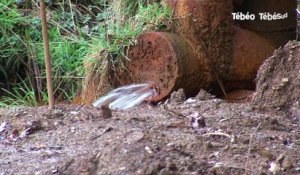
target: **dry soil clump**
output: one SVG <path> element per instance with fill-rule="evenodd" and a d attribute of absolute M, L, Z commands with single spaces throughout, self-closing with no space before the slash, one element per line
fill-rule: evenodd
<path fill-rule="evenodd" d="M 254 97 L 254 104 L 263 107 L 267 107 L 278 108 L 282 109 L 289 110 L 299 102 L 300 98 L 299 93 L 300 95 L 300 43 L 295 41 L 291 41 L 284 46 L 285 47 L 280 48 L 274 52 L 273 56 L 267 59 L 258 71 L 257 78 L 256 93 Z"/>

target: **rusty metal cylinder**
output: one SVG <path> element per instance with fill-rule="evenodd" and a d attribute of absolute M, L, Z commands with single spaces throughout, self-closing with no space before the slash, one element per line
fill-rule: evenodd
<path fill-rule="evenodd" d="M 245 88 L 254 87 L 255 82 L 254 81 L 257 71 L 259 67 L 263 62 L 266 58 L 270 57 L 275 49 L 275 46 L 270 41 L 263 37 L 252 31 L 248 30 L 236 26 L 234 27 L 233 46 L 233 60 L 230 68 L 231 76 L 230 80 L 225 83 L 226 89 Z"/>
<path fill-rule="evenodd" d="M 115 80 L 115 85 L 118 86 L 132 83 L 147 82 L 147 81 L 152 82 L 159 88 L 159 95 L 154 98 L 153 101 L 159 101 L 165 98 L 173 91 L 183 87 L 187 95 L 194 95 L 198 92 L 200 88 L 206 88 L 211 80 L 211 76 L 207 69 L 208 67 L 197 60 L 198 58 L 196 53 L 192 49 L 190 45 L 181 37 L 174 34 L 163 32 L 150 32 L 142 35 L 137 38 L 137 44 L 129 49 L 128 56 L 132 61 L 125 62 L 126 70 L 121 72 L 117 72 Z"/>
<path fill-rule="evenodd" d="M 179 88 L 183 88 L 188 96 L 195 95 L 200 89 L 209 87 L 212 83 L 217 81 L 216 77 L 223 79 L 229 79 L 230 66 L 232 61 L 232 42 L 231 44 L 232 34 L 231 1 L 217 0 L 164 0 L 178 21 L 178 30 L 176 34 L 151 32 L 143 34 L 137 40 L 139 43 L 130 49 L 128 56 L 131 60 L 126 65 L 128 72 L 124 72 L 117 75 L 119 82 L 115 83 L 121 85 L 129 83 L 139 82 L 152 81 L 157 85 L 160 90 L 160 95 L 153 100 L 158 101 L 168 96 L 173 91 Z"/>
<path fill-rule="evenodd" d="M 233 85 L 238 85 L 231 87 L 238 88 L 240 82 L 248 84 L 252 83 L 259 65 L 269 56 L 272 54 L 274 48 L 272 44 L 264 38 L 250 31 L 240 28 L 234 27 L 231 14 L 232 6 L 232 1 L 214 0 L 164 0 L 171 9 L 178 20 L 179 28 L 177 35 L 168 33 L 156 32 L 145 33 L 137 39 L 137 44 L 129 49 L 128 56 L 131 60 L 125 63 L 127 71 L 117 73 L 115 85 L 117 86 L 131 83 L 135 83 L 151 81 L 155 83 L 160 90 L 160 95 L 153 100 L 158 101 L 166 97 L 173 91 L 179 88 L 183 88 L 188 96 L 194 95 L 202 88 L 209 88 L 219 80 L 225 82 L 226 87 Z"/>
<path fill-rule="evenodd" d="M 176 34 L 164 32 L 151 32 L 145 33 L 137 38 L 137 44 L 126 49 L 126 53 L 130 61 L 124 61 L 125 69 L 118 69 L 112 72 L 110 76 L 112 83 L 116 87 L 127 84 L 152 82 L 157 86 L 159 95 L 154 97 L 153 101 L 157 102 L 169 96 L 171 92 L 180 88 L 184 89 L 187 96 L 195 95 L 201 89 L 214 89 L 214 85 L 220 86 L 217 82 L 223 82 L 227 91 L 236 88 L 244 88 L 250 84 L 254 85 L 254 80 L 256 72 L 260 65 L 266 58 L 270 56 L 275 48 L 293 37 L 295 31 L 293 30 L 296 26 L 294 12 L 296 5 L 290 0 L 236 0 L 232 1 L 216 0 L 162 0 L 168 5 L 179 25 L 176 30 Z M 234 22 L 245 28 L 235 27 L 232 16 L 233 2 L 238 7 L 234 10 L 245 10 L 251 13 L 266 12 L 274 12 L 283 13 L 287 11 L 290 15 L 288 20 L 265 22 L 267 21 L 254 21 Z"/>
<path fill-rule="evenodd" d="M 196 52 L 200 60 L 208 65 L 210 70 L 212 74 L 216 74 L 219 78 L 224 79 L 228 78 L 229 69 L 232 59 L 232 25 L 233 23 L 231 15 L 232 9 L 232 0 L 223 1 L 225 0 L 164 0 L 174 14 L 175 18 L 179 24 L 178 35 L 182 35 L 187 40 L 192 43 L 193 48 Z"/>

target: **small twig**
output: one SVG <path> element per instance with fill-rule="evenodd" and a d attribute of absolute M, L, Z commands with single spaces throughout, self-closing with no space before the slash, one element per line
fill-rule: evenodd
<path fill-rule="evenodd" d="M 245 170 L 243 167 L 233 166 L 225 166 L 228 168 L 238 169 Z M 246 170 L 253 172 L 252 170 L 248 169 Z"/>
<path fill-rule="evenodd" d="M 244 166 L 245 171 L 245 175 L 247 175 L 248 171 L 248 166 L 250 154 L 251 147 L 253 139 L 254 136 L 260 127 L 261 123 L 262 122 L 260 122 L 253 133 L 251 134 L 248 148 L 247 157 L 245 167 Z"/>
<path fill-rule="evenodd" d="M 73 29 L 75 33 L 77 31 L 74 18 L 74 14 L 73 13 L 71 0 L 69 0 L 69 4 L 70 8 L 71 17 L 73 25 Z"/>
<path fill-rule="evenodd" d="M 232 165 L 228 165 L 221 163 L 216 163 L 215 166 L 221 166 L 227 168 L 231 168 L 236 169 L 245 170 L 243 167 L 236 166 Z M 247 170 L 253 172 L 252 170 L 248 169 Z"/>
<path fill-rule="evenodd" d="M 52 78 L 56 78 L 71 79 L 84 79 L 85 77 L 71 76 L 52 76 Z M 41 76 L 37 76 L 34 78 L 39 79 L 44 79 L 47 77 Z"/>
<path fill-rule="evenodd" d="M 104 133 L 112 131 L 114 129 L 112 127 L 108 127 L 104 129 L 100 134 L 90 137 L 90 140 L 93 140 L 102 136 Z"/>
<path fill-rule="evenodd" d="M 182 118 L 185 118 L 185 116 L 179 112 L 172 110 L 167 107 L 167 105 L 163 105 L 163 110 L 169 114 L 169 115 L 174 116 L 174 115 Z"/>

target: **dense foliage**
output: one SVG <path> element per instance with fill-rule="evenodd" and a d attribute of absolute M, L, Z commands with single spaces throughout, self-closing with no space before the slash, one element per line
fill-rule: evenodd
<path fill-rule="evenodd" d="M 104 57 L 114 64 L 119 62 L 127 58 L 124 49 L 128 46 L 134 44 L 135 38 L 140 34 L 149 30 L 163 30 L 168 26 L 164 25 L 172 18 L 166 6 L 157 1 L 149 2 L 145 0 L 109 0 L 87 1 L 55 1 L 47 0 L 47 10 L 48 30 L 54 87 L 55 96 L 57 101 L 72 100 L 77 94 L 81 86 L 81 81 L 84 76 L 84 72 L 83 61 L 96 52 L 103 54 Z M 45 81 L 44 58 L 39 12 L 38 1 L 30 0 L 2 0 L 0 3 L 0 73 L 1 97 L 0 106 L 23 105 L 35 106 L 43 103 L 47 101 Z"/>

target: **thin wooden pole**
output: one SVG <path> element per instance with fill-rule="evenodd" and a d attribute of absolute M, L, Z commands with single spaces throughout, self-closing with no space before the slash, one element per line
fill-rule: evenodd
<path fill-rule="evenodd" d="M 45 4 L 44 0 L 40 0 L 40 13 L 42 25 L 43 42 L 44 48 L 45 59 L 46 73 L 47 84 L 48 98 L 49 108 L 51 111 L 54 107 L 54 99 L 52 83 L 51 65 L 49 49 L 48 35 L 47 26 L 46 13 Z"/>

